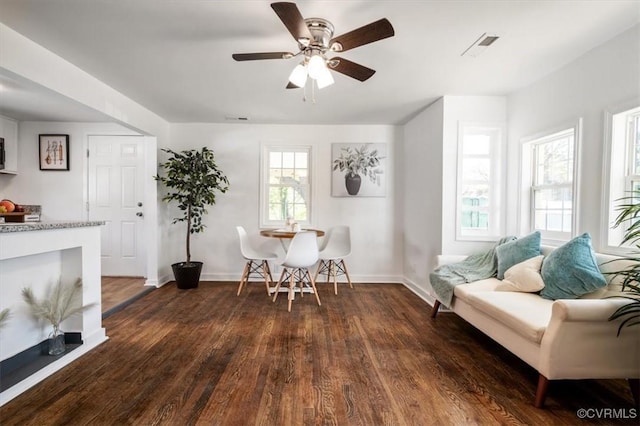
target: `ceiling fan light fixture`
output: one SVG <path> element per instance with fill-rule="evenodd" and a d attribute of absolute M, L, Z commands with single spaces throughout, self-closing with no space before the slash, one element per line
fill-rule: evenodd
<path fill-rule="evenodd" d="M 289 78 L 290 82 L 298 87 L 304 87 L 307 79 L 307 67 L 302 64 L 298 64 L 293 70 Z"/>
<path fill-rule="evenodd" d="M 326 63 L 323 57 L 319 55 L 312 55 L 308 62 L 308 72 L 310 77 L 314 79 L 318 79 L 322 74 L 326 69 L 327 71 Z"/>
<path fill-rule="evenodd" d="M 323 72 L 321 74 L 316 80 L 317 85 L 318 89 L 322 89 L 333 84 L 334 84 L 334 79 L 331 72 L 325 67 Z"/>

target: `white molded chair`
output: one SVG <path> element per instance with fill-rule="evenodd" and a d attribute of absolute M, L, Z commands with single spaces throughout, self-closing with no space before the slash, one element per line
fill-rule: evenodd
<path fill-rule="evenodd" d="M 351 289 L 353 287 L 347 269 L 344 258 L 350 255 L 351 249 L 350 228 L 347 226 L 336 226 L 329 229 L 323 242 L 323 246 L 319 253 L 319 258 L 320 262 L 315 275 L 316 281 L 319 274 L 326 274 L 328 284 L 330 277 L 333 277 L 334 287 L 334 293 L 338 295 L 337 278 L 340 274 L 345 276 Z"/>
<path fill-rule="evenodd" d="M 303 296 L 304 285 L 305 281 L 310 283 L 319 306 L 321 305 L 320 299 L 314 281 L 309 272 L 309 268 L 315 265 L 318 260 L 318 255 L 317 234 L 313 231 L 301 231 L 296 234 L 292 240 L 284 260 L 281 265 L 283 269 L 279 280 L 276 286 L 273 302 L 276 301 L 281 284 L 286 281 L 289 280 L 288 303 L 288 311 L 291 311 L 292 302 L 295 296 L 296 283 L 300 284 L 300 296 Z"/>
<path fill-rule="evenodd" d="M 266 252 L 255 249 L 251 244 L 246 231 L 241 225 L 236 227 L 239 236 L 241 253 L 243 257 L 247 260 L 243 272 L 239 285 L 237 295 L 240 295 L 244 284 L 248 283 L 249 279 L 252 275 L 257 275 L 264 279 L 266 287 L 267 294 L 270 295 L 270 285 L 273 280 L 268 262 L 277 260 L 278 256 L 274 253 Z"/>

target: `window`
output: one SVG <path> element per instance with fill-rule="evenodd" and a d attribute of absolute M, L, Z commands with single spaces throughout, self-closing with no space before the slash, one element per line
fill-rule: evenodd
<path fill-rule="evenodd" d="M 457 222 L 457 232 L 456 239 L 461 240 L 492 240 L 500 237 L 502 233 L 502 223 L 500 211 L 501 198 L 500 160 L 502 127 L 462 124 L 460 128 L 460 137 L 458 149 Z"/>
<path fill-rule="evenodd" d="M 575 234 L 576 225 L 577 171 L 577 143 L 581 121 L 576 126 L 557 131 L 552 131 L 545 134 L 528 139 L 523 147 L 523 188 L 521 198 L 521 204 L 524 226 L 521 226 L 521 232 L 526 233 L 534 231 L 540 231 L 542 238 L 548 241 L 569 241 Z"/>
<path fill-rule="evenodd" d="M 640 191 L 640 107 L 624 108 L 616 113 L 607 113 L 607 145 L 605 152 L 604 176 L 605 180 L 605 211 L 603 211 L 603 239 L 609 248 L 605 251 L 624 254 L 626 248 L 631 248 L 630 244 L 620 247 L 626 227 L 612 228 L 618 213 L 616 208 L 619 203 L 617 200 L 631 195 L 632 191 Z"/>
<path fill-rule="evenodd" d="M 261 209 L 261 226 L 279 226 L 284 224 L 289 216 L 300 224 L 309 225 L 311 221 L 311 169 L 310 165 L 311 147 L 289 146 L 281 147 L 265 146 L 263 150 L 263 161 Z"/>

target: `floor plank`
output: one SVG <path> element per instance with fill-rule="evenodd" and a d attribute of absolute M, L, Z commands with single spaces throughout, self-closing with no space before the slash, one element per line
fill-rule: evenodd
<path fill-rule="evenodd" d="M 625 380 L 552 381 L 544 411 L 532 406 L 538 373 L 454 314 L 440 313 L 436 320 L 430 319 L 430 307 L 406 288 L 396 284 L 356 284 L 354 289 L 343 288 L 336 297 L 330 285 L 320 285 L 321 308 L 310 295 L 294 300 L 292 312 L 288 314 L 286 296 L 273 303 L 258 283 L 236 297 L 237 283 L 202 282 L 197 290 L 178 290 L 173 284 L 157 289 L 103 320 L 110 340 L 0 408 L 0 425 L 109 425 L 113 424 L 158 425 L 314 425 L 323 424 L 386 425 L 532 424 L 579 425 L 578 408 L 611 408 L 631 413 L 633 401 Z M 592 418 L 588 424 L 613 424 L 613 419 Z M 615 424 L 638 424 L 637 418 L 615 419 Z"/>
<path fill-rule="evenodd" d="M 149 287 L 144 287 L 145 279 L 142 277 L 111 277 L 103 276 L 101 279 L 102 312 L 106 312 L 120 304 L 149 289 Z"/>

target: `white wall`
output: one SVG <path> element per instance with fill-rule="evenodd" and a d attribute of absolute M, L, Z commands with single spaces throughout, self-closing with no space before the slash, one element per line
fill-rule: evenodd
<path fill-rule="evenodd" d="M 405 282 L 412 290 L 427 300 L 433 300 L 433 294 L 428 275 L 435 267 L 435 259 L 438 254 L 468 254 L 492 247 L 492 242 L 457 241 L 455 228 L 458 131 L 460 123 L 504 124 L 506 120 L 506 99 L 502 97 L 474 96 L 445 96 L 429 106 L 405 125 L 402 155 L 403 167 L 400 172 L 404 180 L 403 215 L 403 241 L 404 247 L 403 274 Z"/>
<path fill-rule="evenodd" d="M 230 180 L 230 190 L 219 196 L 216 205 L 211 207 L 205 219 L 206 231 L 192 238 L 192 260 L 204 260 L 203 279 L 222 280 L 239 279 L 244 262 L 240 256 L 236 225 L 243 225 L 260 244 L 272 246 L 276 250 L 282 251 L 279 242 L 256 236 L 259 228 L 259 179 L 261 143 L 296 142 L 312 145 L 316 198 L 314 226 L 325 230 L 331 226 L 343 224 L 351 227 L 353 252 L 347 263 L 352 277 L 357 281 L 384 281 L 402 282 L 402 242 L 399 230 L 403 219 L 398 216 L 398 198 L 395 181 L 395 152 L 400 138 L 397 127 L 384 125 L 343 125 L 339 126 L 228 124 L 172 124 L 170 134 L 171 148 L 175 150 L 198 148 L 205 146 L 213 149 L 219 165 Z M 374 197 L 340 198 L 331 196 L 331 145 L 333 143 L 387 143 L 387 175 L 387 197 Z M 161 218 L 159 230 L 163 233 L 161 250 L 165 277 L 172 280 L 169 264 L 184 260 L 184 227 L 179 224 L 170 225 L 170 216 L 165 212 Z"/>
<path fill-rule="evenodd" d="M 403 179 L 403 243 L 404 247 L 403 272 L 405 283 L 424 298 L 429 300 L 433 299 L 429 278 L 429 274 L 435 266 L 435 258 L 441 252 L 442 242 L 441 224 L 443 219 L 442 200 L 443 180 L 442 171 L 444 100 L 441 98 L 419 114 L 404 126 L 404 139 L 402 147 L 402 167 L 399 172 Z"/>
<path fill-rule="evenodd" d="M 607 108 L 636 99 L 640 105 L 640 24 L 594 49 L 565 67 L 530 86 L 508 96 L 509 137 L 508 164 L 508 211 L 518 211 L 518 169 L 521 139 L 553 128 L 564 123 L 575 122 L 579 117 L 583 118 L 583 137 L 580 155 L 580 176 L 578 234 L 590 231 L 595 249 L 600 249 L 607 243 L 600 240 L 602 185 L 604 125 L 604 113 Z M 508 229 L 515 233 L 517 228 L 517 216 L 513 215 L 508 218 Z"/>
<path fill-rule="evenodd" d="M 86 165 L 87 136 L 93 134 L 136 134 L 130 130 L 114 123 L 25 122 L 20 122 L 18 134 L 18 175 L 0 175 L 0 196 L 21 204 L 33 204 L 42 205 L 42 220 L 86 220 Z M 39 169 L 39 134 L 69 134 L 69 157 L 70 171 L 43 171 Z"/>
<path fill-rule="evenodd" d="M 490 248 L 494 242 L 456 241 L 456 234 L 457 174 L 458 136 L 460 123 L 503 124 L 507 122 L 506 111 L 506 98 L 497 96 L 444 96 L 443 143 L 443 172 L 442 207 L 443 211 L 442 232 L 442 254 L 467 254 Z"/>
<path fill-rule="evenodd" d="M 149 143 L 161 145 L 168 144 L 169 123 L 153 112 L 125 96 L 66 60 L 28 39 L 0 22 L 0 73 L 19 77 L 29 82 L 31 86 L 45 88 L 77 102 L 86 107 L 104 114 L 106 120 L 110 120 L 134 131 L 149 136 Z M 146 224 L 151 229 L 156 229 L 158 225 L 158 208 L 160 204 L 156 194 L 156 186 L 150 186 L 145 197 L 147 208 Z M 148 238 L 148 246 L 154 247 L 154 251 L 149 250 L 148 264 L 153 270 L 148 275 L 148 284 L 157 284 L 159 262 L 155 249 L 163 244 L 158 234 L 151 233 Z M 72 183 L 74 203 L 73 212 L 61 212 L 65 210 L 51 209 L 47 214 L 64 215 L 65 219 L 76 217 L 79 213 L 75 206 L 77 201 L 77 180 Z M 30 185 L 17 184 L 12 190 L 7 189 L 8 193 L 31 199 L 36 198 L 28 192 L 21 192 L 25 189 L 32 190 Z M 150 162 L 156 163 L 157 152 L 150 152 L 147 156 L 147 168 Z M 12 180 L 0 179 L 0 191 L 4 191 L 3 186 L 15 185 Z M 49 189 L 47 193 L 51 194 L 56 190 L 49 187 L 49 182 L 37 181 Z M 57 208 L 62 204 L 54 199 L 50 204 Z M 21 171 L 21 178 L 14 181 L 22 183 L 26 174 Z M 37 200 L 34 204 L 43 204 Z M 28 152 L 30 147 L 23 148 Z M 68 127 L 66 122 L 62 127 Z M 147 201 L 152 200 L 153 204 Z"/>

